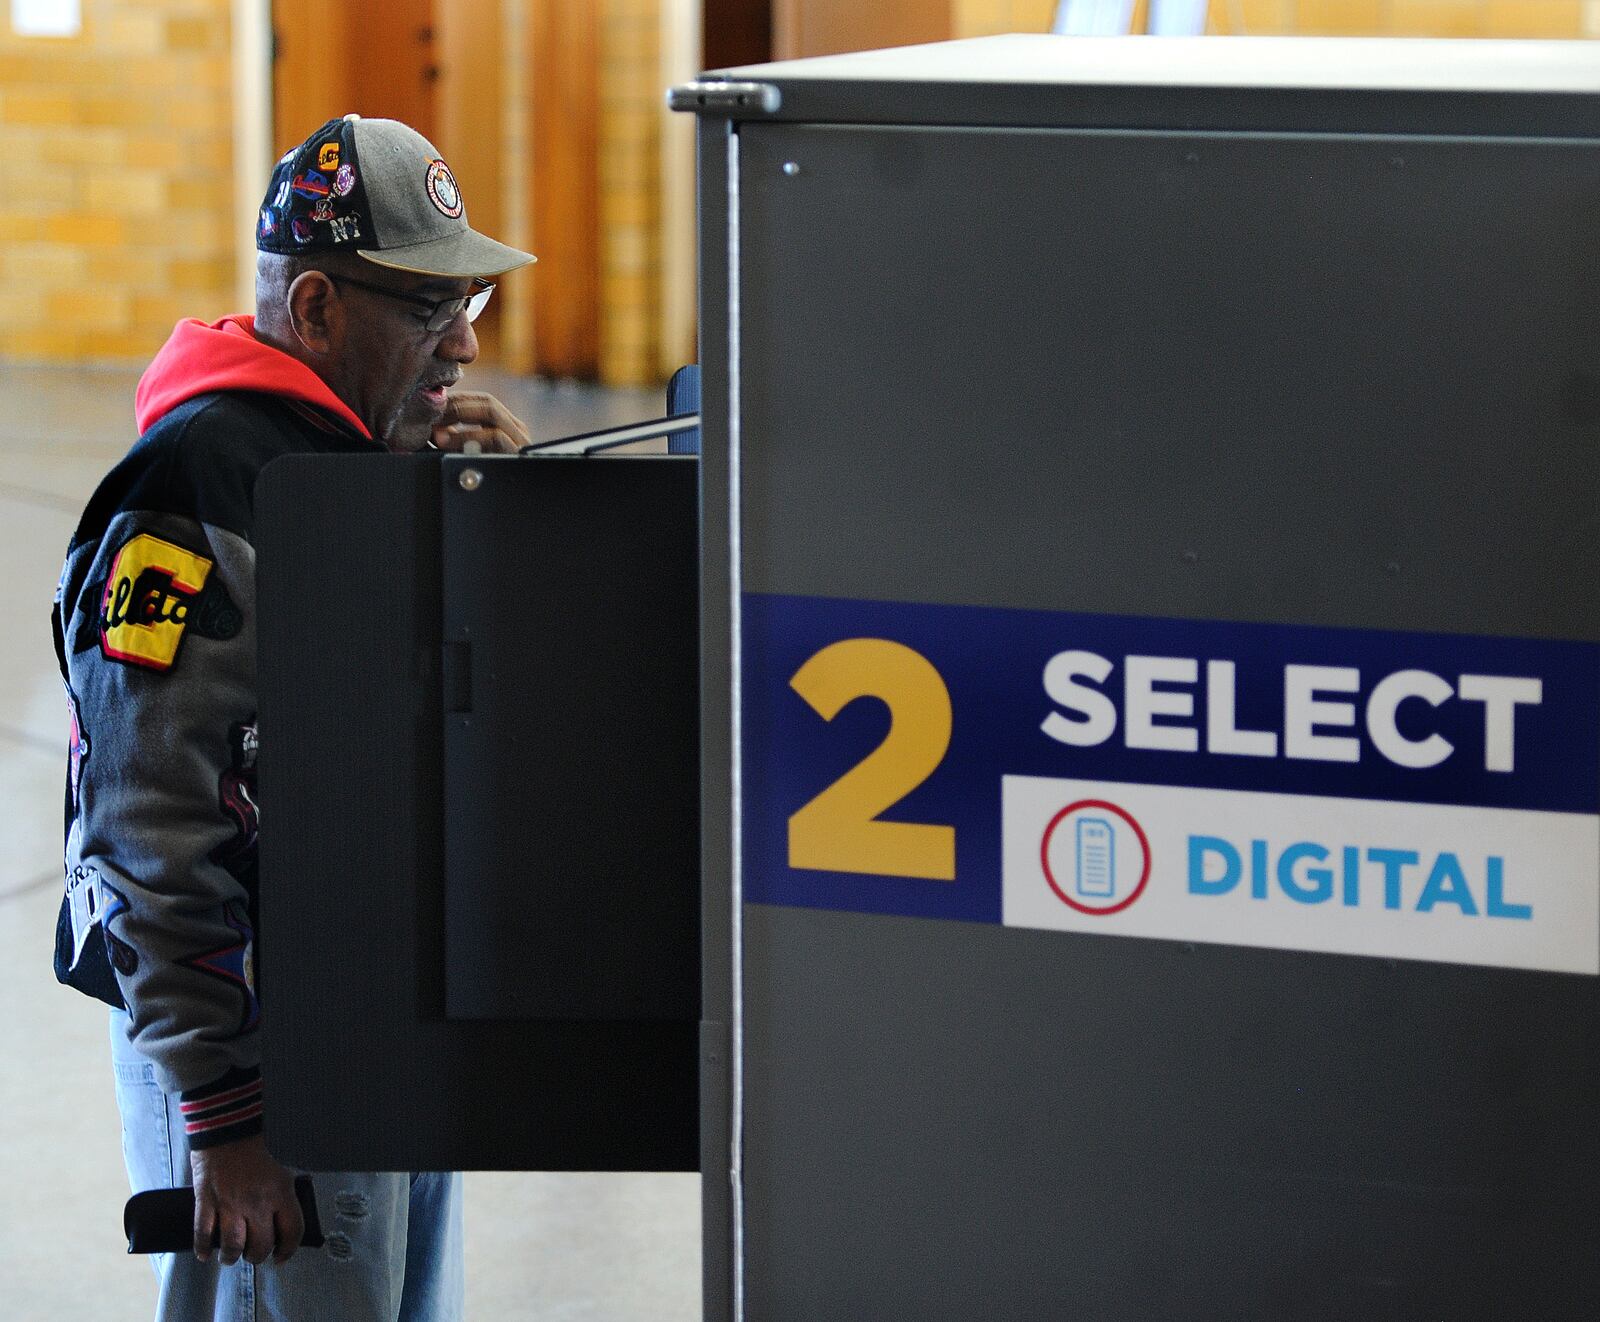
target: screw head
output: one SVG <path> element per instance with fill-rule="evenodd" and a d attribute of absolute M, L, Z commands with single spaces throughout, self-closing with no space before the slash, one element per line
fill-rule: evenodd
<path fill-rule="evenodd" d="M 483 475 L 481 471 L 474 468 L 466 468 L 460 473 L 459 480 L 460 487 L 467 491 L 475 491 L 482 483 Z"/>

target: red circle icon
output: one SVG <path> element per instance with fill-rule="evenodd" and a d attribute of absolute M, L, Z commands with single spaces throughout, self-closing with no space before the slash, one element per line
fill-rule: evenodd
<path fill-rule="evenodd" d="M 1071 803 L 1056 813 L 1047 826 L 1042 837 L 1040 856 L 1045 878 L 1057 897 L 1074 910 L 1092 916 L 1106 916 L 1122 911 L 1134 903 L 1144 891 L 1149 879 L 1151 868 L 1151 851 L 1148 839 L 1138 822 L 1122 808 L 1108 801 L 1089 799 Z M 1125 898 L 1118 900 L 1112 895 L 1113 902 L 1105 905 L 1087 904 L 1082 896 L 1082 887 L 1078 897 L 1071 895 L 1058 881 L 1050 863 L 1050 846 L 1057 828 L 1070 817 L 1086 810 L 1098 810 L 1114 814 L 1131 828 L 1142 850 L 1143 864 L 1138 882 Z"/>

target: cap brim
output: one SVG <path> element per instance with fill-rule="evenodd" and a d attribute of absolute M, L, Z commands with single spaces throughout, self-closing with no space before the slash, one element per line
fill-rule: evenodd
<path fill-rule="evenodd" d="M 535 255 L 508 246 L 468 228 L 451 235 L 408 246 L 380 249 L 357 249 L 359 256 L 375 264 L 404 271 L 433 276 L 462 277 L 501 275 L 536 261 Z"/>

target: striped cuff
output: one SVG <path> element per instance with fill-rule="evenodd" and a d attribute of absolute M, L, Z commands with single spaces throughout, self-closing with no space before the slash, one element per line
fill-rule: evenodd
<path fill-rule="evenodd" d="M 242 1070 L 235 1069 L 213 1084 L 182 1092 L 180 1096 L 180 1110 L 184 1120 L 187 1139 L 192 1149 L 203 1149 L 249 1137 L 261 1132 L 263 1111 L 262 1082 L 259 1069 Z"/>

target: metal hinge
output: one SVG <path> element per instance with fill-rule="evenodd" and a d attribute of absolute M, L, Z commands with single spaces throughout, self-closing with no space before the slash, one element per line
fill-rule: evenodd
<path fill-rule="evenodd" d="M 760 82 L 698 81 L 670 88 L 667 93 L 667 105 L 672 111 L 741 117 L 775 114 L 781 103 L 781 92 L 777 85 Z"/>

